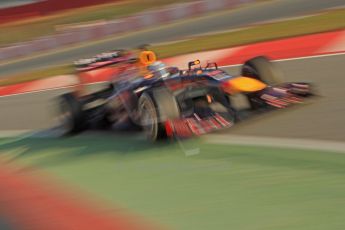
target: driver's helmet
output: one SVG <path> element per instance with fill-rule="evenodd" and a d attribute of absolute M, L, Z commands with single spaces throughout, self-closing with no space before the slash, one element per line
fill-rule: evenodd
<path fill-rule="evenodd" d="M 148 78 L 154 77 L 155 78 L 163 78 L 169 76 L 169 71 L 168 73 L 167 67 L 163 62 L 157 61 L 147 67 L 147 68 L 149 72 L 149 76 Z"/>
<path fill-rule="evenodd" d="M 139 59 L 138 57 L 139 64 L 141 64 L 143 66 L 148 66 L 154 63 L 157 59 L 156 55 L 153 51 L 147 50 L 142 50 L 139 54 Z"/>

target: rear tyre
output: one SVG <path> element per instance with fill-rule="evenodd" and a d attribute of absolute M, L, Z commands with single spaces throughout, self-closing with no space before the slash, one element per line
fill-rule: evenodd
<path fill-rule="evenodd" d="M 58 101 L 59 105 L 59 120 L 60 124 L 59 128 L 60 128 L 63 135 L 74 134 L 81 132 L 85 127 L 85 118 L 83 113 L 82 106 L 81 104 L 73 94 L 69 93 L 61 96 L 60 96 Z"/>
<path fill-rule="evenodd" d="M 141 125 L 146 136 L 150 141 L 155 141 L 167 138 L 165 127 L 165 123 L 167 120 L 179 118 L 180 114 L 179 108 L 174 96 L 166 89 L 162 88 L 163 89 L 156 89 L 152 91 L 143 93 L 139 100 L 139 112 Z"/>

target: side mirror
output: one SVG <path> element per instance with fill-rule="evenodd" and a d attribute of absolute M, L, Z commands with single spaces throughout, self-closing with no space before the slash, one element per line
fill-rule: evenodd
<path fill-rule="evenodd" d="M 216 62 L 210 62 L 212 63 L 207 63 L 206 68 L 205 66 L 205 70 L 213 68 L 215 68 L 217 71 L 218 67 L 218 66 Z"/>
<path fill-rule="evenodd" d="M 191 67 L 197 65 L 199 65 L 201 63 L 200 60 L 194 60 L 196 61 L 192 61 L 188 63 L 188 69 L 191 70 Z"/>

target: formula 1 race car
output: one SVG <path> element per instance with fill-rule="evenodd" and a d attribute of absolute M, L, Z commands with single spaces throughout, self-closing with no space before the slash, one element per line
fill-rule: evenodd
<path fill-rule="evenodd" d="M 306 83 L 284 83 L 280 71 L 265 57 L 256 57 L 245 62 L 242 67 L 241 74 L 237 76 L 232 76 L 218 67 L 216 63 L 208 63 L 203 68 L 198 60 L 188 62 L 188 69 L 182 70 L 175 67 L 168 67 L 163 63 L 156 60 L 155 54 L 151 51 L 142 51 L 139 58 L 133 58 L 133 55 L 123 51 L 115 51 L 97 56 L 93 59 L 81 60 L 76 63 L 80 78 L 91 73 L 108 77 L 107 87 L 99 91 L 90 93 L 81 93 L 85 85 L 82 79 L 78 89 L 74 92 L 62 95 L 59 99 L 61 126 L 67 134 L 78 133 L 96 124 L 105 127 L 111 127 L 115 124 L 126 121 L 142 129 L 149 140 L 154 141 L 169 137 L 188 137 L 202 134 L 232 126 L 238 119 L 238 110 L 233 106 L 232 97 L 239 94 L 244 96 L 251 110 L 256 110 L 264 108 L 284 108 L 292 104 L 302 102 L 303 98 L 311 95 L 310 85 Z"/>

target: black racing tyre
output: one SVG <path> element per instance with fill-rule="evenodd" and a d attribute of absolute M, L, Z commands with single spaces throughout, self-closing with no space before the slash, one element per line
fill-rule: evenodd
<path fill-rule="evenodd" d="M 59 105 L 59 114 L 60 128 L 62 132 L 62 134 L 66 135 L 79 133 L 80 132 L 85 128 L 85 118 L 83 112 L 82 106 L 81 104 L 73 94 L 69 93 L 60 96 L 58 101 Z"/>
<path fill-rule="evenodd" d="M 180 117 L 180 111 L 178 105 L 174 96 L 165 88 L 162 88 L 143 93 L 139 99 L 139 109 L 140 121 L 144 132 L 147 138 L 152 141 L 155 141 L 166 138 L 165 121 L 171 119 L 175 119 Z"/>
<path fill-rule="evenodd" d="M 258 56 L 245 62 L 243 66 L 241 71 L 241 75 L 244 76 L 254 78 L 263 82 L 269 85 L 274 85 L 278 84 L 283 83 L 283 75 L 281 71 L 271 62 L 266 57 L 262 56 Z"/>

